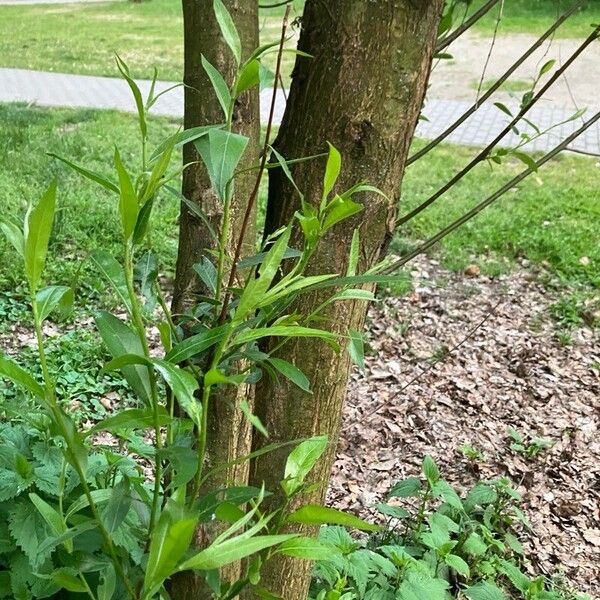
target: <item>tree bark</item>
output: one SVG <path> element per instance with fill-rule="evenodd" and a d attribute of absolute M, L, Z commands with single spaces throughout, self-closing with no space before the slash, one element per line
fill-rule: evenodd
<path fill-rule="evenodd" d="M 184 23 L 184 125 L 185 129 L 224 122 L 224 116 L 209 80 L 201 64 L 202 54 L 221 72 L 228 84 L 232 83 L 236 70 L 234 58 L 224 41 L 214 14 L 212 0 L 182 0 Z M 182 314 L 195 304 L 195 295 L 204 292 L 193 267 L 205 255 L 213 260 L 209 252 L 215 245 L 204 223 L 182 203 L 180 216 L 179 243 L 172 306 L 174 314 Z M 232 389 L 231 396 L 223 395 L 211 403 L 207 444 L 207 466 L 224 463 L 251 452 L 251 429 L 242 413 L 236 407 L 236 394 L 241 393 L 249 400 L 245 390 Z M 239 168 L 244 169 L 257 163 L 259 151 L 260 125 L 259 91 L 255 88 L 241 96 L 236 105 L 233 117 L 233 131 L 251 138 Z M 183 176 L 182 193 L 188 199 L 198 204 L 207 215 L 214 229 L 219 231 L 222 215 L 222 205 L 213 191 L 204 165 L 200 161 L 186 169 Z M 242 61 L 259 45 L 258 14 L 258 3 L 245 0 L 223 0 L 239 31 L 242 44 Z M 236 178 L 235 197 L 232 201 L 229 252 L 233 256 L 233 250 L 244 214 L 247 200 L 255 181 L 255 174 L 250 173 Z M 187 572 L 172 582 L 171 596 L 180 600 L 209 598 L 210 594 L 201 578 Z M 206 485 L 212 489 L 233 482 L 244 485 L 247 481 L 249 464 L 243 463 L 222 472 Z M 256 229 L 251 225 L 247 230 L 243 255 L 254 254 Z M 183 165 L 200 160 L 199 156 L 191 143 L 183 148 Z M 212 535 L 211 531 L 198 531 L 197 545 L 202 546 L 209 542 Z M 223 578 L 237 578 L 238 568 L 235 564 L 229 569 L 223 569 Z M 256 221 L 252 215 L 250 223 Z"/>
<path fill-rule="evenodd" d="M 359 228 L 361 243 L 361 269 L 369 268 L 383 257 L 392 234 L 398 197 L 409 147 L 423 102 L 434 50 L 443 0 L 347 0 L 343 2 L 307 0 L 303 17 L 299 48 L 314 58 L 298 57 L 286 110 L 275 146 L 285 158 L 296 158 L 326 151 L 327 140 L 340 150 L 343 160 L 338 189 L 343 190 L 362 180 L 380 188 L 390 200 L 371 194 L 363 194 L 364 211 L 331 230 L 311 262 L 310 269 L 313 273 L 345 272 L 353 230 Z M 278 354 L 303 370 L 312 383 L 313 395 L 301 391 L 286 380 L 278 383 L 265 379 L 256 394 L 255 411 L 269 430 L 271 443 L 322 434 L 329 435 L 330 447 L 309 478 L 323 485 L 306 500 L 323 503 L 339 434 L 343 404 L 351 365 L 344 347 L 339 355 L 321 342 L 298 338 L 287 344 Z M 306 600 L 311 564 L 277 554 L 263 569 L 261 585 L 287 600 Z M 280 169 L 270 171 L 267 231 L 272 231 L 289 221 L 297 207 L 297 196 Z M 250 482 L 259 485 L 264 481 L 269 491 L 278 491 L 288 451 L 283 450 L 256 458 L 251 467 Z M 328 315 L 329 329 L 345 335 L 349 329 L 362 330 L 367 308 L 364 303 L 347 304 L 335 303 Z M 307 198 L 320 198 L 324 168 L 323 160 L 296 164 L 292 173 Z M 307 314 L 324 299 L 324 293 L 316 293 L 302 299 L 297 309 L 300 314 Z M 264 443 L 257 435 L 254 446 L 258 447 Z"/>

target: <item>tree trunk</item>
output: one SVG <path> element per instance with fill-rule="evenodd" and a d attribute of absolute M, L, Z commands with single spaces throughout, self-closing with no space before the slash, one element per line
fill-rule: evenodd
<path fill-rule="evenodd" d="M 340 150 L 343 160 L 338 189 L 343 190 L 360 181 L 366 181 L 378 187 L 389 197 L 389 201 L 375 194 L 363 194 L 364 211 L 331 230 L 313 259 L 309 269 L 314 273 L 345 272 L 353 230 L 359 228 L 361 243 L 361 269 L 366 269 L 381 259 L 392 236 L 396 206 L 408 151 L 426 90 L 443 0 L 349 0 L 342 2 L 307 0 L 303 17 L 299 48 L 314 58 L 298 57 L 286 110 L 275 146 L 285 158 L 296 158 L 326 151 L 327 140 Z M 278 354 L 303 370 L 312 383 L 313 395 L 306 394 L 285 380 L 278 383 L 265 380 L 256 395 L 255 411 L 270 432 L 269 443 L 327 433 L 331 442 L 328 450 L 311 475 L 311 481 L 324 484 L 306 500 L 324 502 L 340 428 L 342 409 L 351 365 L 344 348 L 338 355 L 323 343 L 303 338 L 288 343 Z M 263 569 L 262 585 L 285 600 L 306 600 L 311 564 L 277 554 Z M 297 197 L 281 170 L 270 170 L 267 230 L 272 231 L 289 221 L 297 207 Z M 251 467 L 250 482 L 259 485 L 264 481 L 268 490 L 276 491 L 282 478 L 287 450 L 256 458 Z M 329 329 L 345 335 L 349 329 L 362 330 L 366 311 L 365 303 L 344 303 L 335 304 L 329 312 Z M 296 164 L 292 173 L 307 198 L 320 198 L 324 168 L 322 160 Z M 323 300 L 323 293 L 316 293 L 302 299 L 298 312 L 306 315 Z M 257 435 L 255 447 L 264 443 Z"/>
<path fill-rule="evenodd" d="M 205 56 L 223 75 L 228 83 L 232 82 L 236 68 L 234 59 L 222 36 L 214 14 L 212 0 L 182 0 L 184 21 L 184 72 L 185 92 L 184 129 L 223 122 L 223 114 L 209 80 L 201 64 L 201 55 Z M 183 203 L 180 216 L 179 243 L 172 307 L 175 314 L 181 314 L 195 304 L 195 295 L 203 292 L 193 266 L 204 256 L 212 258 L 208 251 L 216 247 L 205 226 Z M 232 389 L 232 397 L 220 397 L 218 402 L 211 403 L 207 444 L 207 459 L 209 464 L 225 463 L 251 451 L 251 430 L 242 414 L 236 407 L 236 392 L 245 394 L 245 390 Z M 260 123 L 259 92 L 256 88 L 240 96 L 234 111 L 233 126 L 235 131 L 249 137 L 250 141 L 240 164 L 241 170 L 257 163 L 259 151 Z M 222 206 L 212 188 L 204 165 L 200 162 L 186 169 L 183 176 L 182 193 L 188 199 L 198 204 L 208 216 L 215 230 L 219 231 L 222 214 Z M 243 60 L 259 45 L 258 4 L 244 0 L 224 0 L 240 34 Z M 231 238 L 228 242 L 231 256 L 244 214 L 247 200 L 255 181 L 255 173 L 236 177 L 236 189 L 231 208 Z M 172 597 L 180 600 L 209 598 L 210 594 L 201 580 L 189 572 L 174 580 L 171 590 Z M 220 474 L 207 484 L 212 488 L 231 482 L 245 484 L 248 477 L 248 463 L 242 463 Z M 254 254 L 256 230 L 251 225 L 247 231 L 243 254 Z M 183 164 L 201 160 L 191 143 L 183 149 Z M 210 540 L 211 532 L 199 531 L 198 546 Z M 226 578 L 237 578 L 236 565 L 221 574 Z"/>

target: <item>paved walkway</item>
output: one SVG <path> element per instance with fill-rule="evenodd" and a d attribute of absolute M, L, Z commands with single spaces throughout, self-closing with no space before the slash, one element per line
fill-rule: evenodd
<path fill-rule="evenodd" d="M 96 108 L 134 111 L 135 107 L 127 84 L 122 79 L 64 74 L 15 69 L 0 68 L 0 102 L 25 102 L 43 106 Z M 492 139 L 506 126 L 509 117 L 491 104 L 482 107 L 459 128 L 450 135 L 447 141 L 463 145 L 482 146 Z M 428 120 L 421 120 L 416 131 L 418 136 L 427 139 L 433 139 L 469 108 L 470 102 L 430 99 L 423 111 Z M 573 110 L 547 106 L 541 104 L 530 111 L 527 117 L 542 129 L 569 118 Z M 183 114 L 183 88 L 178 88 L 162 96 L 152 110 L 153 114 L 178 118 Z M 552 148 L 580 125 L 581 120 L 566 123 L 528 145 L 527 150 L 547 151 Z M 570 146 L 574 149 L 600 155 L 600 125 L 591 128 L 579 139 Z M 263 121 L 267 119 L 271 96 L 270 91 L 266 90 L 261 93 L 261 116 Z M 280 94 L 278 98 L 275 122 L 280 123 L 285 106 L 285 98 Z M 503 140 L 502 145 L 511 147 L 517 143 L 518 137 L 512 133 Z M 147 94 L 150 85 L 150 81 L 138 81 L 143 94 Z M 158 81 L 156 88 L 158 93 L 173 84 Z"/>

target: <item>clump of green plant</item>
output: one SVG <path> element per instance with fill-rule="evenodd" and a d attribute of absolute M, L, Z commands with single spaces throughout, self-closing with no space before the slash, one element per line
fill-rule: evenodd
<path fill-rule="evenodd" d="M 386 520 L 385 526 L 363 539 L 356 540 L 342 527 L 326 527 L 321 530 L 319 540 L 336 552 L 316 564 L 311 591 L 311 600 L 448 600 L 452 598 L 475 600 L 507 600 L 515 598 L 526 600 L 583 600 L 585 596 L 573 593 L 564 585 L 555 584 L 542 576 L 530 577 L 525 571 L 526 561 L 518 534 L 529 525 L 518 505 L 522 498 L 506 479 L 477 483 L 463 498 L 441 477 L 437 466 L 430 457 L 424 457 L 422 477 L 410 477 L 398 482 L 391 488 L 386 502 L 378 505 L 377 509 Z"/>
<path fill-rule="evenodd" d="M 529 434 L 524 435 L 514 428 L 509 426 L 507 429 L 507 435 L 511 441 L 510 446 L 511 449 L 528 459 L 534 458 L 543 452 L 551 448 L 555 443 L 555 441 L 546 437 L 533 436 Z"/>
<path fill-rule="evenodd" d="M 223 109 L 223 123 L 177 132 L 150 148 L 146 115 L 158 97 L 153 84 L 145 101 L 126 64 L 117 57 L 118 68 L 132 91 L 138 111 L 141 145 L 138 169 L 125 164 L 118 149 L 113 153 L 114 180 L 59 156 L 71 168 L 111 193 L 118 204 L 122 249 L 118 257 L 100 248 L 91 258 L 120 301 L 118 315 L 100 311 L 95 316 L 97 346 L 103 343 L 111 357 L 103 372 L 121 372 L 131 402 L 114 405 L 113 412 L 90 427 L 73 413 L 70 382 L 62 380 L 65 366 L 72 377 L 72 362 L 52 364 L 44 322 L 69 311 L 74 300 L 71 287 L 44 284 L 48 248 L 57 209 L 57 182 L 53 181 L 37 203 L 29 208 L 21 223 L 3 220 L 1 229 L 22 260 L 35 336 L 38 368 L 25 368 L 28 361 L 0 356 L 0 376 L 17 386 L 35 403 L 37 412 L 25 423 L 13 417 L 1 432 L 8 441 L 2 448 L 2 500 L 11 504 L 1 506 L 10 523 L 0 546 L 0 582 L 16 600 L 47 597 L 64 598 L 66 593 L 81 593 L 95 600 L 168 598 L 169 579 L 190 570 L 203 576 L 214 598 L 232 600 L 247 586 L 269 597 L 260 584 L 260 568 L 275 552 L 308 559 L 323 557 L 324 547 L 318 540 L 287 532 L 289 524 L 341 524 L 372 531 L 377 527 L 337 510 L 301 502 L 307 476 L 328 445 L 325 437 L 269 445 L 240 460 L 292 445 L 279 491 L 246 486 L 206 489 L 212 476 L 231 465 L 207 464 L 208 414 L 227 386 L 254 385 L 263 375 L 284 377 L 308 392 L 311 384 L 297 367 L 271 354 L 294 337 L 314 337 L 339 350 L 338 336 L 320 328 L 325 308 L 333 301 L 369 301 L 374 294 L 359 287 L 362 283 L 382 283 L 391 279 L 371 273 L 357 275 L 361 239 L 355 230 L 346 274 L 304 274 L 311 257 L 326 232 L 363 208 L 356 198 L 363 192 L 380 192 L 362 182 L 338 194 L 333 192 L 342 167 L 341 156 L 332 145 L 326 155 L 322 196 L 313 204 L 304 198 L 292 222 L 266 238 L 257 255 L 243 259 L 228 254 L 229 218 L 238 166 L 250 140 L 231 129 L 236 98 L 261 82 L 261 58 L 273 48 L 261 47 L 242 63 L 239 37 L 222 0 L 213 0 L 218 23 L 239 67 L 233 86 L 228 86 L 219 72 L 203 57 L 202 63 Z M 207 293 L 184 315 L 172 315 L 158 277 L 162 268 L 149 243 L 153 208 L 160 194 L 181 174 L 170 166 L 174 149 L 193 142 L 206 168 L 223 211 L 217 231 L 196 204 L 179 197 L 212 231 L 215 251 L 194 267 Z M 290 309 L 296 297 L 317 287 L 334 289 L 321 306 L 306 316 Z M 200 549 L 192 544 L 197 528 L 208 523 L 220 523 L 219 533 Z M 242 396 L 238 405 L 253 427 L 267 437 L 268 432 Z M 243 560 L 241 575 L 236 581 L 220 581 L 220 568 Z M 349 332 L 352 359 L 363 362 L 362 347 L 355 332 Z M 288 177 L 292 178 L 286 159 L 266 146 Z M 266 337 L 279 340 L 272 353 L 258 346 Z M 266 165 L 256 166 L 257 189 Z M 239 249 L 246 231 L 233 232 Z M 268 507 L 262 501 L 271 494 Z"/>
<path fill-rule="evenodd" d="M 465 442 L 458 447 L 459 452 L 464 456 L 472 460 L 485 461 L 487 460 L 485 453 L 469 443 Z"/>

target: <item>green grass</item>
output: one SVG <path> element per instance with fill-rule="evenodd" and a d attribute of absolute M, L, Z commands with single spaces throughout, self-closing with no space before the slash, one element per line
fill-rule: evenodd
<path fill-rule="evenodd" d="M 597 196 L 600 185 L 600 170 L 592 159 L 564 155 L 542 169 L 446 239 L 441 246 L 441 255 L 446 265 L 455 270 L 462 270 L 471 263 L 477 263 L 484 272 L 494 274 L 510 270 L 518 259 L 525 258 L 539 265 L 543 265 L 567 285 L 600 287 L 600 246 L 597 241 L 600 228 L 600 203 Z M 414 242 L 410 240 L 427 238 L 495 190 L 523 169 L 522 163 L 511 161 L 492 170 L 485 164 L 481 165 L 432 206 L 406 225 L 396 240 L 397 248 Z M 409 168 L 405 181 L 401 209 L 403 214 L 425 199 L 461 168 L 473 154 L 474 150 L 453 146 L 445 146 L 435 150 Z"/>
<path fill-rule="evenodd" d="M 575 0 L 505 0 L 503 15 L 499 31 L 500 35 L 510 33 L 523 33 L 540 34 L 550 27 L 557 17 L 573 4 Z M 555 37 L 562 38 L 583 38 L 591 33 L 591 25 L 600 23 L 600 0 L 589 0 L 587 5 L 571 17 L 558 30 Z M 486 35 L 491 35 L 494 30 L 498 15 L 498 10 L 495 6 L 488 14 L 476 24 L 474 30 Z M 484 0 L 476 0 L 471 10 L 475 10 L 483 4 Z"/>
<path fill-rule="evenodd" d="M 88 166 L 114 179 L 112 164 L 113 144 L 118 144 L 125 161 L 130 164 L 140 158 L 137 124 L 133 116 L 112 111 L 68 110 L 29 108 L 23 105 L 0 105 L 0 215 L 21 220 L 28 204 L 34 202 L 54 177 L 58 178 L 59 211 L 55 223 L 48 274 L 49 281 L 73 286 L 87 297 L 96 298 L 103 295 L 105 288 L 87 259 L 89 252 L 98 247 L 103 247 L 117 255 L 121 252 L 115 197 L 77 175 L 60 162 L 47 156 L 47 152 L 52 152 Z M 169 196 L 161 196 L 155 208 L 157 219 L 162 224 L 153 231 L 153 243 L 164 261 L 171 264 L 176 250 L 175 230 L 178 213 L 177 201 Z M 23 275 L 14 255 L 2 236 L 0 240 L 0 290 L 17 291 Z M 177 126 L 166 120 L 151 120 L 151 133 L 157 137 Z"/>
<path fill-rule="evenodd" d="M 95 4 L 0 6 L 0 66 L 92 75 L 118 76 L 114 60 L 115 51 L 126 61 L 135 77 L 151 78 L 155 66 L 162 80 L 181 81 L 183 69 L 183 20 L 180 0 L 150 0 L 139 3 L 120 1 Z M 268 42 L 279 39 L 282 9 L 261 11 L 261 42 Z M 286 53 L 284 69 L 286 75 L 291 69 L 294 55 Z M 265 64 L 273 68 L 275 60 L 272 54 Z"/>

